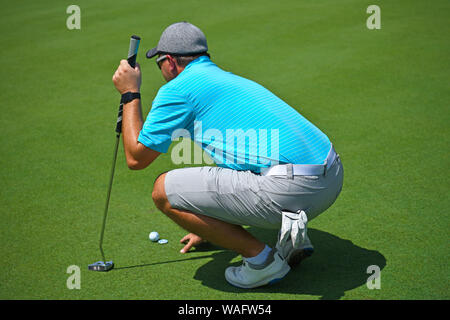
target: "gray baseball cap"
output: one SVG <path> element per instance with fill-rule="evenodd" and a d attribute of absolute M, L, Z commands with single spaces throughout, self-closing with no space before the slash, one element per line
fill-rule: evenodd
<path fill-rule="evenodd" d="M 203 32 L 197 27 L 186 21 L 175 23 L 167 27 L 163 32 L 158 43 L 157 47 L 153 48 L 146 53 L 146 58 L 151 58 L 160 53 L 167 53 L 177 55 L 187 55 L 207 52 L 208 50 L 206 38 Z"/>

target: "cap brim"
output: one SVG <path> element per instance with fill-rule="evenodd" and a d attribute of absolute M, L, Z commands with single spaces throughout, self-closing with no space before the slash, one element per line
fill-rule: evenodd
<path fill-rule="evenodd" d="M 152 58 L 158 54 L 158 51 L 156 47 L 154 48 L 153 48 L 148 51 L 147 50 L 146 57 L 150 59 L 151 58 Z"/>

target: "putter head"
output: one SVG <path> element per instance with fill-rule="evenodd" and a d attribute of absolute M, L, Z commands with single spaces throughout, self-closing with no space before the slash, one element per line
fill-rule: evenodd
<path fill-rule="evenodd" d="M 115 264 L 111 261 L 106 262 L 106 263 L 102 261 L 98 261 L 88 266 L 88 269 L 92 271 L 101 271 L 105 272 L 110 270 L 113 269 L 114 265 Z"/>

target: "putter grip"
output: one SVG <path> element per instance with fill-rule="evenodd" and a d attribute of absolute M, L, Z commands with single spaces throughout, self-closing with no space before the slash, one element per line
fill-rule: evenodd
<path fill-rule="evenodd" d="M 128 52 L 127 60 L 130 65 L 130 66 L 134 68 L 136 63 L 136 58 L 139 46 L 140 41 L 140 37 L 133 35 L 130 39 L 129 51 Z"/>
<path fill-rule="evenodd" d="M 134 68 L 136 64 L 136 59 L 140 41 L 140 37 L 135 35 L 132 35 L 130 39 L 129 49 L 128 53 L 127 60 L 130 65 L 130 66 Z M 116 130 L 115 130 L 117 134 L 120 134 L 122 130 L 122 122 L 123 106 L 120 102 L 119 109 L 116 125 Z"/>

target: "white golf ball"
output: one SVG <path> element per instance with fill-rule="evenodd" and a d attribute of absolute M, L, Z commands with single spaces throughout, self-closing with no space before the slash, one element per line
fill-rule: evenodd
<path fill-rule="evenodd" d="M 149 235 L 149 239 L 154 242 L 158 241 L 159 240 L 159 236 L 158 232 L 154 231 L 152 231 Z"/>

